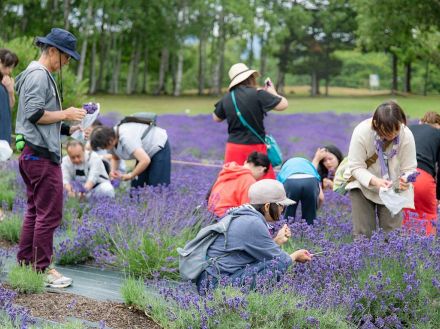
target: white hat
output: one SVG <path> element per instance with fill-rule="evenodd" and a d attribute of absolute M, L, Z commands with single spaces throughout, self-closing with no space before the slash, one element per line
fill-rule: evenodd
<path fill-rule="evenodd" d="M 285 190 L 283 184 L 276 180 L 272 179 L 263 179 L 251 185 L 248 191 L 248 195 L 251 204 L 258 204 L 275 203 L 283 206 L 287 206 L 295 204 L 296 202 L 288 198 L 287 198 Z"/>
<path fill-rule="evenodd" d="M 245 64 L 241 63 L 237 63 L 237 64 L 232 65 L 228 73 L 229 77 L 231 81 L 229 86 L 228 89 L 229 90 L 236 85 L 250 77 L 252 74 L 256 73 L 257 78 L 260 74 L 255 70 L 249 69 Z"/>

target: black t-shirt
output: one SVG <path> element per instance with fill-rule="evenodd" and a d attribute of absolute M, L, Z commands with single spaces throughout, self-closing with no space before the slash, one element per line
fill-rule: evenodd
<path fill-rule="evenodd" d="M 281 100 L 281 98 L 270 93 L 264 90 L 258 90 L 252 87 L 239 86 L 235 88 L 235 96 L 238 108 L 244 118 L 251 127 L 264 139 L 265 134 L 265 130 L 263 122 L 266 113 L 278 105 Z M 214 114 L 221 119 L 227 119 L 228 125 L 228 142 L 239 144 L 262 144 L 261 140 L 251 132 L 248 128 L 243 125 L 236 114 L 236 110 L 232 101 L 231 94 L 228 92 L 219 102 L 215 104 Z"/>
<path fill-rule="evenodd" d="M 414 136 L 416 148 L 416 154 L 417 158 L 418 168 L 422 169 L 431 174 L 435 178 L 437 175 L 437 199 L 440 199 L 440 170 L 436 170 L 436 165 L 440 167 L 440 130 L 433 127 L 427 124 L 419 124 L 417 125 L 413 125 L 409 127 Z"/>

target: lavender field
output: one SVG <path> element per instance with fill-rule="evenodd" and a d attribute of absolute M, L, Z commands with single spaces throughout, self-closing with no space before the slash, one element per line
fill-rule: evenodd
<path fill-rule="evenodd" d="M 287 252 L 299 248 L 306 248 L 313 252 L 326 251 L 324 255 L 317 257 L 310 263 L 295 265 L 280 282 L 269 284 L 272 280 L 270 274 L 258 282 L 257 289 L 222 287 L 206 297 L 200 297 L 190 283 L 176 283 L 179 277 L 176 247 L 182 246 L 212 219 L 204 204 L 206 193 L 218 173 L 219 168 L 172 164 L 172 185 L 168 188 L 148 188 L 131 197 L 124 188 L 119 191 L 116 200 L 93 200 L 87 204 L 73 200 L 66 200 L 63 223 L 56 233 L 55 259 L 58 264 L 70 264 L 86 262 L 123 271 L 130 276 L 122 292 L 126 302 L 143 310 L 165 328 L 438 328 L 440 321 L 440 244 L 437 237 L 427 237 L 410 232 L 396 231 L 386 238 L 380 231 L 370 239 L 353 240 L 351 233 L 351 210 L 348 198 L 329 192 L 316 224 L 312 227 L 299 220 L 288 222 L 292 231 L 292 239 L 285 248 Z M 317 147 L 333 143 L 346 153 L 353 127 L 367 116 L 327 113 L 313 114 L 269 115 L 266 121 L 267 131 L 275 136 L 281 147 L 285 157 L 296 156 L 312 157 Z M 172 159 L 192 162 L 222 164 L 227 125 L 214 123 L 209 115 L 190 116 L 164 115 L 159 118 L 158 125 L 167 129 L 172 147 Z M 3 209 L 9 209 L 4 221 L 0 223 L 0 238 L 4 223 L 19 225 L 24 209 L 24 186 L 17 172 L 17 162 L 0 163 L 0 197 L 3 201 Z M 0 289 L 0 307 L 13 315 L 12 298 Z M 159 296 L 149 294 L 144 288 L 144 282 L 155 288 Z M 107 124 L 115 123 L 117 119 L 111 114 L 102 119 Z"/>

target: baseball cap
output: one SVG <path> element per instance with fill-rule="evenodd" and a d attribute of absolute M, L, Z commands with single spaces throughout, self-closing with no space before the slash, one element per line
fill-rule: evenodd
<path fill-rule="evenodd" d="M 272 179 L 263 179 L 251 185 L 248 192 L 249 199 L 251 204 L 258 204 L 275 203 L 283 206 L 287 206 L 295 204 L 296 202 L 288 198 L 287 198 L 285 190 L 283 184 L 276 180 Z"/>

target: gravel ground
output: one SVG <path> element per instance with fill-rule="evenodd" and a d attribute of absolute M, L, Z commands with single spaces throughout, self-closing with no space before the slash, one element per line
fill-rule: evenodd
<path fill-rule="evenodd" d="M 85 320 L 91 322 L 98 323 L 103 320 L 106 326 L 113 329 L 142 328 L 160 329 L 161 327 L 140 311 L 128 308 L 123 304 L 112 302 L 101 302 L 79 296 L 61 292 L 56 293 L 50 292 L 46 292 L 42 294 L 29 294 L 31 295 L 20 294 L 15 298 L 14 303 L 28 308 L 33 316 L 62 323 L 74 318 Z"/>

